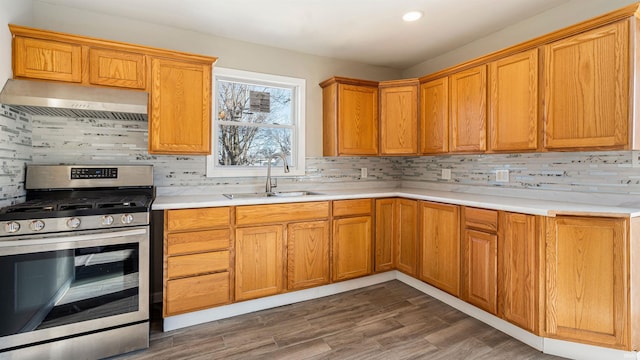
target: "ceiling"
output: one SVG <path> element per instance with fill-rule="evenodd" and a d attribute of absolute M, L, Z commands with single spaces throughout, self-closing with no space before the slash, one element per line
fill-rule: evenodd
<path fill-rule="evenodd" d="M 568 1 L 564 0 L 312 0 L 93 0 L 42 0 L 47 3 L 66 6 L 180 28 L 208 34 L 311 54 L 400 69 L 405 69 Z M 420 10 L 426 15 L 416 22 L 403 22 L 401 18 L 405 11 Z"/>

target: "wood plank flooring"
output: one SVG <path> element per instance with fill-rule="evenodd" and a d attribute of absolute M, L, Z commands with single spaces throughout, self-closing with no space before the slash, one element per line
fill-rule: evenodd
<path fill-rule="evenodd" d="M 443 359 L 472 359 L 476 360 L 503 359 L 561 359 L 553 356 L 546 355 L 467 315 L 395 279 L 389 282 L 327 297 L 239 316 L 164 333 L 159 320 L 152 321 L 151 342 L 149 349 L 124 355 L 116 359 L 306 359 Z"/>

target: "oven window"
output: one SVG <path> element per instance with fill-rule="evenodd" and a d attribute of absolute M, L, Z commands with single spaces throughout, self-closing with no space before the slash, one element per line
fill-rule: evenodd
<path fill-rule="evenodd" d="M 0 296 L 0 336 L 4 336 L 138 311 L 139 277 L 138 243 L 126 244 L 53 251 L 31 254 L 21 254 L 0 257 L 0 284 L 3 284 Z"/>

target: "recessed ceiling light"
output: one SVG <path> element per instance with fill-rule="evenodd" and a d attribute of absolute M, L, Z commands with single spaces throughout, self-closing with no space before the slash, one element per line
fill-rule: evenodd
<path fill-rule="evenodd" d="M 405 13 L 402 18 L 404 21 L 409 22 L 415 21 L 419 19 L 423 16 L 423 12 L 419 11 L 412 11 Z"/>

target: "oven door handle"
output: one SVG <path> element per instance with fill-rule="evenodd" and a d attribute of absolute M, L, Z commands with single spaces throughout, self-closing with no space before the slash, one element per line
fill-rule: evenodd
<path fill-rule="evenodd" d="M 11 248 L 15 249 L 18 248 L 25 250 L 29 248 L 37 247 L 39 251 L 56 250 L 67 248 L 65 245 L 88 243 L 95 243 L 98 241 L 108 243 L 118 242 L 118 239 L 128 238 L 129 239 L 140 239 L 137 241 L 143 241 L 148 238 L 148 226 L 133 229 L 121 230 L 110 232 L 104 232 L 76 235 L 67 234 L 62 236 L 49 236 L 7 241 L 0 241 L 0 255 L 4 255 L 2 249 Z M 136 242 L 135 240 L 127 242 Z M 23 253 L 23 251 L 17 251 Z"/>

